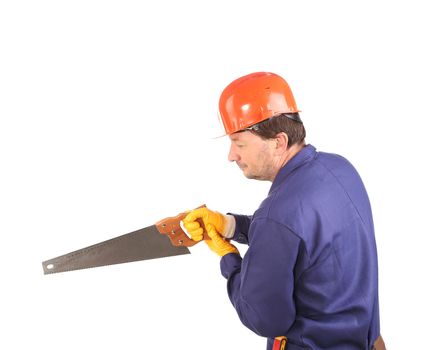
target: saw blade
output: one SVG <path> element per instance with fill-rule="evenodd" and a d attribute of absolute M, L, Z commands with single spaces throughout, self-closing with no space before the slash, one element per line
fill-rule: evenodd
<path fill-rule="evenodd" d="M 159 232 L 155 224 L 148 227 L 101 242 L 43 262 L 43 266 L 44 274 L 48 274 L 89 268 L 138 261 L 179 255 L 191 253 L 185 245 L 174 246 L 168 236 Z"/>

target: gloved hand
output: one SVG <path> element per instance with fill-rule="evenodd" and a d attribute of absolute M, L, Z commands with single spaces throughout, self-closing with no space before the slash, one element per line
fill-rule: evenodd
<path fill-rule="evenodd" d="M 197 220 L 201 219 L 203 222 L 206 229 L 208 225 L 212 225 L 219 234 L 223 236 L 228 236 L 226 235 L 228 228 L 228 221 L 224 215 L 216 211 L 212 211 L 205 207 L 201 207 L 190 212 L 183 220 L 183 224 L 187 231 L 194 241 L 199 241 L 203 239 L 203 229 Z"/>
<path fill-rule="evenodd" d="M 207 232 L 211 240 L 205 240 L 210 249 L 222 257 L 229 253 L 233 253 L 240 254 L 237 248 L 226 240 L 217 232 L 215 228 L 212 224 L 208 224 L 206 227 Z"/>

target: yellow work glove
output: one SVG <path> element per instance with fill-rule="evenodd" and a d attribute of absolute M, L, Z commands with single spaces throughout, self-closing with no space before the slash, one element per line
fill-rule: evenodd
<path fill-rule="evenodd" d="M 226 231 L 227 227 L 227 221 L 224 215 L 218 212 L 212 211 L 205 207 L 204 207 L 193 210 L 183 219 L 183 224 L 187 231 L 194 241 L 199 241 L 203 239 L 203 229 L 197 220 L 200 219 L 203 221 L 205 228 L 209 225 L 213 225 L 215 229 L 219 234 L 224 235 Z"/>
<path fill-rule="evenodd" d="M 210 249 L 222 257 L 229 253 L 233 253 L 240 254 L 237 248 L 226 240 L 218 233 L 213 225 L 209 224 L 206 227 L 207 232 L 211 240 L 205 240 Z"/>

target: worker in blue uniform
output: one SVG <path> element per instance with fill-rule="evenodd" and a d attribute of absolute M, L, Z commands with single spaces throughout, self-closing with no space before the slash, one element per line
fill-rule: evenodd
<path fill-rule="evenodd" d="M 221 257 L 221 273 L 227 280 L 228 295 L 242 323 L 260 336 L 267 337 L 267 350 L 324 349 L 386 349 L 380 334 L 377 253 L 370 202 L 361 178 L 350 162 L 341 156 L 317 151 L 314 146 L 305 143 L 305 130 L 290 87 L 283 78 L 273 73 L 260 72 L 244 76 L 232 82 L 222 92 L 219 103 L 220 116 L 231 143 L 228 159 L 238 165 L 247 178 L 273 182 L 269 193 L 252 216 L 219 213 L 206 208 L 199 208 L 189 213 L 183 224 L 194 240 L 202 240 L 204 236 L 203 226 L 211 239 L 206 241 L 209 247 Z M 249 244 L 243 259 L 230 240 Z"/>

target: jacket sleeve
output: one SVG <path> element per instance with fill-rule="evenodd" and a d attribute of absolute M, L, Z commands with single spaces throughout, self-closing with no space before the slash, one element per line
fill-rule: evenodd
<path fill-rule="evenodd" d="M 235 308 L 242 323 L 260 336 L 269 337 L 284 335 L 288 332 L 295 319 L 295 308 L 293 295 L 294 285 L 293 269 L 297 260 L 300 243 L 300 239 L 290 229 L 283 225 L 267 218 L 252 220 L 249 232 L 250 241 L 249 247 L 243 259 L 237 254 L 227 254 L 221 260 L 221 273 L 228 280 L 227 285 L 229 298 Z"/>
<path fill-rule="evenodd" d="M 236 241 L 239 243 L 245 244 L 249 244 L 249 242 L 248 233 L 252 218 L 252 216 L 242 215 L 229 213 L 229 214 L 234 216 L 236 221 L 236 226 L 233 238 L 231 239 Z"/>

